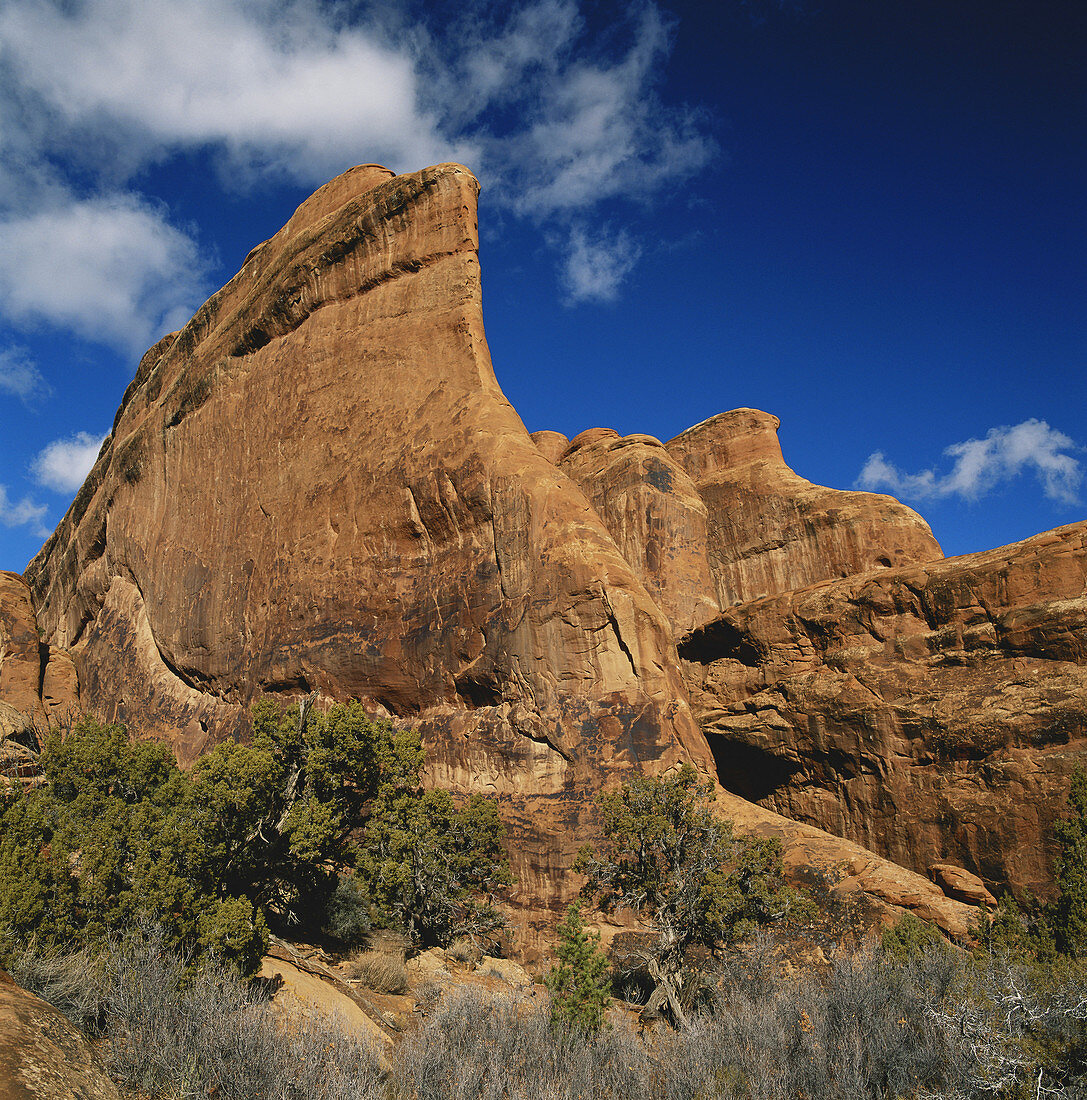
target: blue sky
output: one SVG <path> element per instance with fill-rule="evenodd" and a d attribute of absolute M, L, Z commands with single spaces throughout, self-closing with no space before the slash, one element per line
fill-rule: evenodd
<path fill-rule="evenodd" d="M 997 546 L 1084 517 L 1087 494 L 1087 219 L 1085 204 L 1087 7 L 1078 0 L 732 0 L 664 5 L 583 0 L 373 4 L 278 0 L 4 0 L 0 23 L 0 568 L 21 570 L 62 515 L 107 429 L 143 349 L 186 318 L 319 184 L 354 163 L 380 162 L 400 172 L 455 158 L 479 175 L 485 322 L 498 378 L 528 427 L 575 433 L 596 424 L 668 438 L 718 411 L 749 405 L 778 414 L 785 458 L 801 475 L 826 485 L 890 490 L 923 513 L 949 555 Z"/>

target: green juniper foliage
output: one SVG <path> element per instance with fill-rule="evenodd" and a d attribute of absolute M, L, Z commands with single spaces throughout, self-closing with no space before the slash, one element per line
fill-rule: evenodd
<path fill-rule="evenodd" d="M 1072 778 L 1068 802 L 1069 814 L 1054 825 L 1059 850 L 1055 865 L 1055 880 L 1057 888 L 1057 897 L 1052 909 L 1051 924 L 1058 951 L 1066 955 L 1079 957 L 1087 955 L 1087 773 L 1078 768 Z"/>
<path fill-rule="evenodd" d="M 656 932 L 655 946 L 643 960 L 655 987 L 649 1006 L 657 1009 L 666 1002 L 676 1023 L 683 1022 L 698 980 L 688 963 L 688 951 L 697 945 L 715 951 L 751 932 L 757 925 L 798 913 L 804 907 L 800 896 L 785 884 L 779 841 L 755 837 L 735 838 L 730 822 L 712 815 L 712 785 L 699 782 L 695 769 L 687 763 L 675 773 L 662 777 L 641 776 L 600 797 L 604 838 L 599 850 L 584 848 L 574 866 L 588 875 L 584 894 L 599 898 L 602 909 L 625 908 L 640 913 Z"/>
<path fill-rule="evenodd" d="M 587 929 L 579 903 L 569 905 L 564 919 L 556 926 L 560 939 L 556 952 L 559 961 L 548 974 L 547 985 L 551 994 L 551 1023 L 562 1027 L 577 1029 L 589 1035 L 596 1034 L 604 1024 L 606 1012 L 611 1003 L 608 959 L 600 947 L 600 935 Z"/>
<path fill-rule="evenodd" d="M 373 922 L 396 925 L 437 943 L 465 923 L 465 913 L 497 921 L 492 905 L 476 903 L 472 893 L 510 881 L 495 804 L 477 796 L 458 809 L 447 792 L 421 790 L 418 777 L 423 757 L 417 734 L 368 717 L 360 704 L 333 706 L 326 714 L 264 702 L 254 708 L 251 744 L 226 741 L 201 758 L 188 774 L 180 770 L 165 747 L 155 742 L 131 743 L 122 727 L 84 720 L 65 737 L 50 735 L 41 755 L 45 784 L 0 803 L 0 966 L 31 939 L 46 952 L 99 943 L 144 919 L 159 923 L 170 945 L 197 961 L 212 953 L 247 975 L 255 971 L 267 946 L 269 922 L 289 925 L 307 921 L 349 938 Z"/>

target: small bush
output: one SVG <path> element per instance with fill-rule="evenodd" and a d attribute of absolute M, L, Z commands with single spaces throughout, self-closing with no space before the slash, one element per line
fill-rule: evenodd
<path fill-rule="evenodd" d="M 325 1018 L 313 1017 L 284 1032 L 270 1009 L 233 972 L 210 962 L 193 969 L 170 951 L 162 931 L 146 929 L 113 942 L 88 970 L 85 990 L 74 975 L 84 956 L 35 964 L 39 996 L 58 995 L 57 1007 L 93 1005 L 98 1016 L 94 1027 L 110 1073 L 129 1087 L 157 1097 L 214 1096 L 227 1100 L 385 1100 L 387 1094 L 379 1056 L 368 1043 Z M 87 1017 L 75 1021 L 88 1027 Z M 73 1001 L 72 988 L 80 990 Z"/>
<path fill-rule="evenodd" d="M 401 1044 L 396 1053 L 394 1076 L 400 1090 L 396 1095 L 419 1100 L 543 1100 L 648 1100 L 651 1096 L 651 1067 L 646 1049 L 632 1029 L 621 1026 L 602 1031 L 593 1042 L 578 1030 L 555 1032 L 546 1007 L 530 999 L 511 995 L 487 995 L 471 989 L 448 995 L 431 1011 L 423 1027 Z"/>
<path fill-rule="evenodd" d="M 360 982 L 367 988 L 377 993 L 392 994 L 402 994 L 408 989 L 408 980 L 403 961 L 399 956 L 379 951 L 370 950 L 355 953 L 347 960 L 342 968 L 347 977 Z"/>

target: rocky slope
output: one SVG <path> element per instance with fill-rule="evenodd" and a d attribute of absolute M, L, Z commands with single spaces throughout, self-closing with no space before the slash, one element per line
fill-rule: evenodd
<path fill-rule="evenodd" d="M 87 1038 L 53 1007 L 16 984 L 6 972 L 0 970 L 0 1100 L 122 1100 L 122 1095 L 103 1069 Z"/>
<path fill-rule="evenodd" d="M 960 933 L 970 918 L 960 876 L 944 874 L 945 889 L 853 842 L 859 839 L 922 871 L 926 860 L 862 831 L 848 814 L 816 813 L 805 799 L 755 782 L 764 757 L 806 753 L 802 739 L 770 746 L 720 725 L 716 716 L 745 706 L 779 674 L 768 643 L 733 645 L 737 616 L 766 614 L 758 630 L 789 632 L 789 603 L 818 582 L 849 586 L 949 567 L 920 517 L 890 498 L 814 487 L 783 464 L 773 416 L 748 409 L 716 416 L 669 442 L 593 428 L 571 441 L 552 431 L 530 436 L 497 385 L 483 332 L 474 177 L 459 165 L 443 165 L 401 177 L 375 166 L 357 167 L 319 190 L 180 331 L 161 340 L 143 359 L 93 471 L 60 526 L 24 575 L 0 584 L 0 695 L 40 717 L 78 690 L 81 707 L 171 743 L 184 763 L 225 735 L 245 735 L 249 704 L 262 695 L 356 698 L 422 730 L 436 782 L 496 794 L 512 832 L 518 903 L 527 921 L 544 921 L 579 884 L 568 870 L 578 846 L 593 833 L 593 793 L 638 768 L 658 773 L 686 759 L 723 780 L 719 807 L 747 829 L 782 836 L 790 864 L 820 878 L 836 895 L 906 905 Z M 915 669 L 899 661 L 906 696 Z M 828 778 L 818 798 L 839 798 Z"/>

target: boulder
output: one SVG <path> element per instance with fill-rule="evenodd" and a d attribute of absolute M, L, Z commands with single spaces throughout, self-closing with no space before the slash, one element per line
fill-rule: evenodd
<path fill-rule="evenodd" d="M 105 1072 L 86 1037 L 52 1006 L 19 986 L 4 972 L 0 970 L 0 1100 L 122 1100 L 122 1095 Z"/>

